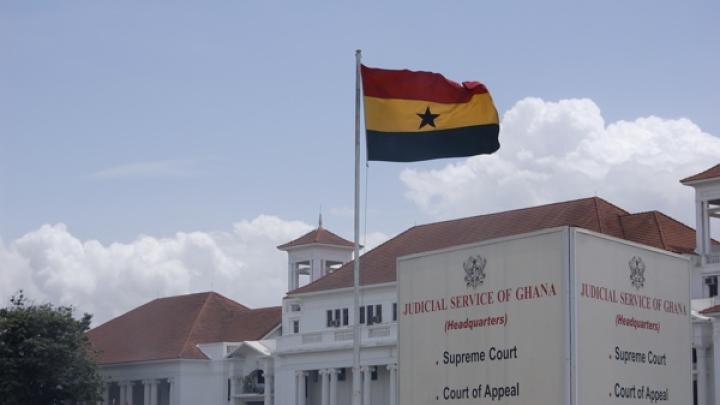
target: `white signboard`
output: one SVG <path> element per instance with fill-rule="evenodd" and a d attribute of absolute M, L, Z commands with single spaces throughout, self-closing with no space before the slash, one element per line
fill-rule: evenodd
<path fill-rule="evenodd" d="M 565 334 L 568 311 L 565 298 L 568 278 L 564 276 L 563 231 L 554 231 L 403 259 L 398 262 L 399 313 L 399 397 L 401 405 L 502 403 L 523 404 L 562 404 L 566 394 L 558 382 L 564 380 L 566 352 L 569 337 Z"/>
<path fill-rule="evenodd" d="M 691 377 L 691 331 L 689 321 L 689 272 L 687 260 L 659 251 L 642 248 L 576 231 L 575 244 L 575 259 L 577 319 L 576 357 L 577 379 L 577 403 L 595 405 L 614 403 L 623 404 L 692 404 Z"/>
<path fill-rule="evenodd" d="M 460 404 L 479 404 L 486 403 L 535 405 L 632 403 L 691 404 L 689 294 L 689 265 L 685 258 L 572 228 L 558 228 L 484 243 L 406 257 L 398 260 L 399 330 L 399 405 Z"/>

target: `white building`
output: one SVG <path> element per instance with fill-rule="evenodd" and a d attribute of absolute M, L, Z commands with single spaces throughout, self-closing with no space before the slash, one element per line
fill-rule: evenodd
<path fill-rule="evenodd" d="M 250 309 L 216 293 L 199 293 L 153 300 L 90 331 L 88 335 L 97 355 L 101 375 L 107 381 L 103 400 L 103 404 L 132 405 L 262 404 L 270 401 L 273 367 L 271 354 L 280 331 L 280 307 Z"/>
<path fill-rule="evenodd" d="M 720 302 L 718 298 L 718 275 L 720 275 L 720 244 L 712 238 L 713 231 L 717 234 L 720 229 L 720 164 L 705 171 L 682 180 L 683 184 L 694 188 L 695 192 L 696 232 L 695 265 L 693 276 L 693 317 L 694 345 L 693 350 L 695 403 L 704 405 L 711 404 L 720 404 L 720 371 L 720 350 L 714 350 L 715 346 L 720 348 Z"/>
<path fill-rule="evenodd" d="M 720 229 L 720 165 L 682 181 L 696 190 L 697 231 L 657 211 L 630 213 L 600 198 L 595 197 L 417 226 L 411 228 L 361 256 L 361 357 L 363 405 L 393 405 L 397 403 L 397 312 L 396 259 L 402 256 L 562 226 L 579 227 L 618 238 L 693 257 L 693 309 L 696 404 L 720 404 L 720 395 L 713 394 L 720 385 L 720 374 L 712 371 L 720 367 L 720 350 L 714 352 L 715 341 L 720 339 L 720 301 L 716 301 L 717 277 L 720 272 L 720 246 L 711 239 L 711 229 Z M 162 382 L 157 387 L 169 387 L 167 375 L 176 383 L 197 377 L 195 388 L 179 389 L 169 403 L 161 393 L 161 403 L 243 404 L 261 400 L 267 405 L 349 405 L 351 399 L 353 300 L 351 255 L 352 243 L 320 227 L 315 230 L 278 248 L 288 252 L 288 293 L 282 304 L 282 332 L 269 331 L 266 335 L 234 340 L 222 338 L 198 340 L 194 347 L 205 357 L 198 368 L 191 370 L 183 365 L 198 359 L 173 359 L 175 373 L 155 373 L 147 379 Z M 102 366 L 103 373 L 116 382 L 145 381 L 140 367 L 151 367 L 152 362 L 125 361 L 121 356 Z M 272 372 L 274 389 L 265 389 L 263 396 L 245 397 L 239 395 L 239 382 L 251 370 L 262 370 L 265 376 Z M 110 397 L 116 398 L 122 390 L 119 385 L 110 385 Z M 143 400 L 135 388 L 133 404 L 155 404 Z M 240 344 L 241 340 L 257 340 L 274 338 L 274 344 L 265 341 Z M 129 367 L 124 375 L 121 371 L 126 362 Z M 138 347 L 147 346 L 145 342 L 137 341 Z"/>

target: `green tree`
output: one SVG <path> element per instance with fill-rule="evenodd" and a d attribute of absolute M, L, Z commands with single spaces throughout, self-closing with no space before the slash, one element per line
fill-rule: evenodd
<path fill-rule="evenodd" d="M 81 320 L 74 319 L 72 307 L 59 306 L 55 307 L 50 304 L 36 305 L 28 301 L 21 291 L 10 299 L 10 305 L 0 310 L 0 403 L 24 405 L 74 404 L 83 401 L 91 402 L 100 399 L 101 382 L 86 333 L 90 328 L 91 315 L 85 313 Z"/>

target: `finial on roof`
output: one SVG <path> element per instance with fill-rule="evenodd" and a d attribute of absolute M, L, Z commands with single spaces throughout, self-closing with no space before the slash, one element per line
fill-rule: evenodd
<path fill-rule="evenodd" d="M 322 228 L 322 207 L 320 210 L 318 222 L 318 229 Z"/>

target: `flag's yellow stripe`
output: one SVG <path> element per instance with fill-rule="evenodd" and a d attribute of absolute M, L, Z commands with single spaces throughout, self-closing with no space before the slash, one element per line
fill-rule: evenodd
<path fill-rule="evenodd" d="M 388 132 L 406 132 L 429 131 L 462 127 L 499 123 L 498 115 L 489 93 L 475 95 L 466 103 L 449 104 L 416 100 L 377 98 L 379 97 L 364 97 L 365 103 L 366 128 L 370 130 Z M 440 114 L 435 120 L 435 127 L 426 124 L 422 129 L 418 128 L 422 119 L 416 114 L 423 114 L 428 106 L 433 114 Z"/>

